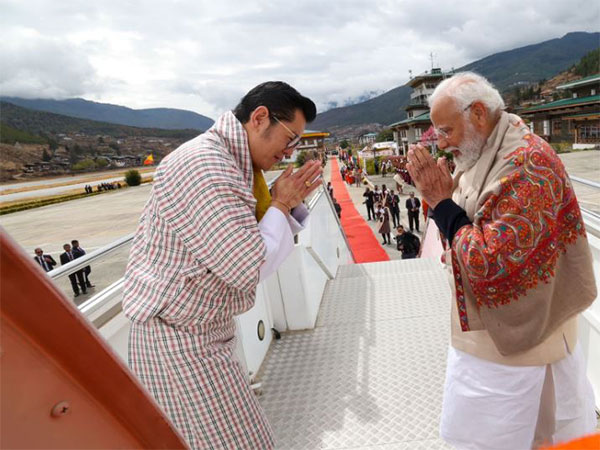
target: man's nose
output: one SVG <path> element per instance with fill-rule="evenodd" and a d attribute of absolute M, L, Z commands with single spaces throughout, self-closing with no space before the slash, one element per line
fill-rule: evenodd
<path fill-rule="evenodd" d="M 443 150 L 449 146 L 447 140 L 443 137 L 439 136 L 437 140 L 437 145 L 439 148 Z"/>
<path fill-rule="evenodd" d="M 286 157 L 290 157 L 296 148 L 296 147 L 292 148 L 285 148 L 284 150 L 284 154 Z"/>

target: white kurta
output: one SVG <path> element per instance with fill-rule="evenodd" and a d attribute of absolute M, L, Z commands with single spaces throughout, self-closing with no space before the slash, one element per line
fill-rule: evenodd
<path fill-rule="evenodd" d="M 516 450 L 532 448 L 540 414 L 540 404 L 544 398 L 542 409 L 555 406 L 553 435 L 544 437 L 553 443 L 564 442 L 594 432 L 596 425 L 593 390 L 586 376 L 585 363 L 581 350 L 578 345 L 572 354 L 552 364 L 541 366 L 510 366 L 485 360 L 449 346 L 444 397 L 440 429 L 440 434 L 447 442 L 460 449 L 497 449 Z M 542 395 L 547 370 L 551 371 L 553 388 L 548 395 Z"/>

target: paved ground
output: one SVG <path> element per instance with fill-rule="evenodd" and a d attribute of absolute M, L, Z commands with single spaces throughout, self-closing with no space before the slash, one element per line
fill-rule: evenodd
<path fill-rule="evenodd" d="M 68 182 L 75 184 L 86 180 L 102 177 L 110 178 L 112 176 L 123 176 L 126 171 L 132 169 L 144 169 L 141 167 L 128 167 L 130 168 L 119 169 L 75 175 L 37 178 L 33 180 L 27 181 L 25 180 L 7 183 L 0 183 L 0 194 L 5 191 L 10 190 L 34 187 L 39 186 L 51 186 L 57 184 L 62 184 Z"/>
<path fill-rule="evenodd" d="M 59 254 L 63 252 L 62 245 L 74 239 L 79 240 L 82 246 L 88 253 L 134 231 L 152 185 L 141 186 L 107 192 L 101 195 L 76 200 L 1 216 L 0 224 L 21 247 L 32 257 L 34 248 L 41 247 L 47 254 L 51 254 L 60 266 Z M 77 303 L 83 302 L 95 292 L 99 292 L 123 276 L 129 248 L 125 248 L 104 261 L 93 264 L 90 279 L 97 286 L 86 295 L 77 297 Z M 56 282 L 67 296 L 73 296 L 68 277 Z"/>
<path fill-rule="evenodd" d="M 21 192 L 16 192 L 5 194 L 0 193 L 0 202 L 12 202 L 20 200 L 26 200 L 38 198 L 55 196 L 67 193 L 74 190 L 81 190 L 82 194 L 86 185 L 94 187 L 102 183 L 111 183 L 115 182 L 124 183 L 124 175 L 120 173 L 117 177 L 109 177 L 92 181 L 87 177 L 83 177 L 80 183 L 75 182 L 81 177 L 70 179 L 61 178 L 62 182 L 53 179 L 50 184 L 58 184 L 73 181 L 68 185 L 29 190 Z M 146 179 L 152 176 L 154 172 L 148 173 L 142 173 L 142 178 Z M 23 185 L 11 185 L 13 189 L 23 188 Z M 5 190 L 10 189 L 4 186 Z M 34 186 L 40 186 L 39 183 Z"/>
<path fill-rule="evenodd" d="M 581 152 L 570 153 L 560 155 L 566 167 L 569 174 L 600 183 L 600 151 L 583 151 Z M 600 190 L 574 181 L 573 185 L 581 207 L 595 212 L 600 215 Z"/>
<path fill-rule="evenodd" d="M 148 198 L 151 188 L 150 184 L 107 192 L 100 195 L 0 216 L 0 224 L 8 233 L 24 250 L 27 254 L 33 256 L 33 250 L 37 247 L 41 247 L 45 253 L 52 255 L 60 266 L 59 254 L 63 252 L 62 245 L 74 239 L 79 240 L 82 248 L 89 252 L 106 245 L 121 237 L 134 232 L 143 208 Z M 78 304 L 105 288 L 124 275 L 129 248 L 125 247 L 105 260 L 93 264 L 90 278 L 96 287 L 86 295 L 80 295 L 77 299 Z M 67 277 L 57 283 L 68 297 L 74 296 Z M 280 171 L 267 172 L 267 180 L 274 178 Z"/>

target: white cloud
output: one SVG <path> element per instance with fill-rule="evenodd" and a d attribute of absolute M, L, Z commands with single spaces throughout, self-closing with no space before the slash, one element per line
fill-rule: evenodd
<path fill-rule="evenodd" d="M 100 0 L 94 2 L 82 2 L 78 0 L 0 0 L 3 14 L 0 18 L 0 94 L 5 95 L 62 98 L 76 96 L 138 108 L 163 106 L 190 109 L 213 117 L 236 104 L 240 97 L 255 85 L 269 79 L 285 80 L 313 98 L 320 108 L 358 98 L 367 93 L 386 91 L 406 82 L 409 68 L 418 73 L 430 67 L 429 53 L 434 52 L 434 61 L 443 68 L 458 67 L 493 53 L 562 36 L 569 31 L 596 31 L 600 18 L 600 5 L 586 1 L 532 0 L 527 3 L 515 0 L 466 1 L 456 2 L 436 0 L 374 0 L 367 2 L 352 0 L 301 0 L 297 2 L 224 0 L 220 2 L 206 0 L 148 1 Z"/>

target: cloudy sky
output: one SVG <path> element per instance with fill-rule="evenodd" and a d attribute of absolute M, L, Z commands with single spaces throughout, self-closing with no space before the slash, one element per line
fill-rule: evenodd
<path fill-rule="evenodd" d="M 234 106 L 242 95 L 255 85 L 266 80 L 285 80 L 316 101 L 320 112 L 335 104 L 342 105 L 366 95 L 384 92 L 407 82 L 409 69 L 418 74 L 431 67 L 430 55 L 433 51 L 435 64 L 445 69 L 463 65 L 493 53 L 558 37 L 572 31 L 597 31 L 600 20 L 600 3 L 587 0 L 465 0 L 461 1 L 431 0 L 306 0 L 286 1 L 264 0 L 165 0 L 159 1 L 109 0 L 0 0 L 0 94 L 33 98 L 63 98 L 78 97 L 137 108 L 168 107 L 187 109 L 213 117 Z"/>

